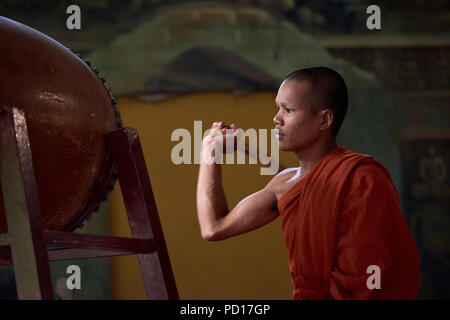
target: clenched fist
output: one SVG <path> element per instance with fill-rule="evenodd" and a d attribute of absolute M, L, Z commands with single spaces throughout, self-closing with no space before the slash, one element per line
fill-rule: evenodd
<path fill-rule="evenodd" d="M 221 121 L 219 122 L 214 122 L 204 138 L 202 144 L 202 160 L 206 162 L 211 165 L 215 158 L 221 157 L 225 153 L 232 153 L 236 151 L 237 147 L 237 140 L 239 131 L 235 124 L 228 125 Z M 218 157 L 216 157 L 216 152 L 220 152 L 223 154 L 217 154 Z"/>

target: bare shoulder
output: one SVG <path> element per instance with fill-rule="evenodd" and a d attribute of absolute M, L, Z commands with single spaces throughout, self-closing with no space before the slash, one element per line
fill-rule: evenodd
<path fill-rule="evenodd" d="M 300 175 L 300 171 L 298 167 L 288 168 L 280 172 L 267 184 L 266 188 L 275 194 L 279 198 L 281 194 L 283 194 L 288 189 L 299 179 Z"/>
<path fill-rule="evenodd" d="M 299 176 L 299 167 L 294 167 L 292 168 L 288 168 L 283 170 L 276 175 L 273 179 L 273 180 L 280 181 L 288 180 L 292 178 L 296 175 L 298 174 Z"/>

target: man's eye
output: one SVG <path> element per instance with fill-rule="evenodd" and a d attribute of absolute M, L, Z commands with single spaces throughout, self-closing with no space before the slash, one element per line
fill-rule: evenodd
<path fill-rule="evenodd" d="M 286 108 L 286 110 L 289 114 L 292 110 L 292 109 Z"/>

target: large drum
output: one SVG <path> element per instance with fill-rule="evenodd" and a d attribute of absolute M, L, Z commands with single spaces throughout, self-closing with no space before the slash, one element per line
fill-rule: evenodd
<path fill-rule="evenodd" d="M 25 113 L 29 136 L 36 182 L 44 228 L 48 230 L 70 231 L 80 226 L 105 197 L 114 182 L 113 175 L 114 168 L 111 158 L 105 147 L 105 135 L 122 126 L 113 96 L 96 70 L 64 46 L 36 30 L 6 18 L 0 16 L 0 106 L 14 106 L 21 107 Z M 0 233 L 7 232 L 7 227 L 2 194 L 0 191 Z"/>

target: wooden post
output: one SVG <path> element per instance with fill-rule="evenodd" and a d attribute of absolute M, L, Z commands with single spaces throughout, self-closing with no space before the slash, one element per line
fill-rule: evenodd
<path fill-rule="evenodd" d="M 41 220 L 40 207 L 37 192 L 27 128 L 24 114 L 21 109 L 14 107 L 3 107 L 0 111 L 0 176 L 8 228 L 8 235 L 7 240 L 11 248 L 17 289 L 19 299 L 33 300 L 38 299 L 53 299 L 51 276 Z"/>
<path fill-rule="evenodd" d="M 166 246 L 150 181 L 137 131 L 131 128 L 123 128 L 110 133 L 108 140 L 109 149 L 112 153 L 116 166 L 117 173 L 120 184 L 125 206 L 127 212 L 131 230 L 134 238 L 154 240 L 157 247 L 157 251 L 149 254 L 139 254 L 138 257 L 148 299 L 179 299 Z"/>

